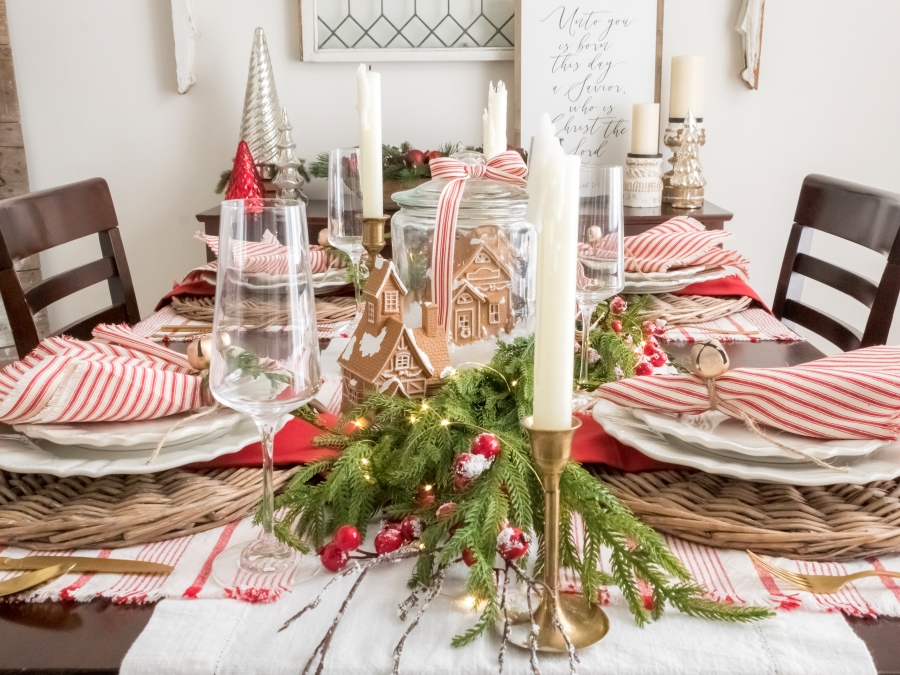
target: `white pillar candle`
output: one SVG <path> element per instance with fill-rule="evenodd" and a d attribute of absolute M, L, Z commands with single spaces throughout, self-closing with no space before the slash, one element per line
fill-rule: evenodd
<path fill-rule="evenodd" d="M 701 56 L 683 55 L 673 57 L 671 63 L 669 118 L 686 118 L 689 109 L 693 112 L 694 117 L 703 118 L 705 59 Z"/>
<path fill-rule="evenodd" d="M 382 154 L 381 99 L 380 74 L 369 70 L 365 64 L 360 64 L 358 71 L 358 109 L 360 120 L 360 177 L 363 201 L 363 216 L 369 218 L 383 217 Z"/>
<path fill-rule="evenodd" d="M 577 236 L 579 205 L 580 158 L 565 156 L 548 115 L 543 115 L 534 141 L 528 185 L 529 200 L 528 219 L 537 228 L 537 276 L 535 350 L 534 428 L 548 430 L 571 429 L 574 365 L 574 345 Z"/>
<path fill-rule="evenodd" d="M 506 131 L 507 113 L 507 91 L 504 83 L 500 81 L 495 89 L 492 81 L 489 86 L 488 104 L 483 119 L 483 153 L 488 160 L 505 151 L 507 147 L 507 135 Z"/>
<path fill-rule="evenodd" d="M 659 103 L 647 103 L 645 104 L 634 104 L 633 108 L 631 128 L 631 154 L 640 155 L 655 155 L 659 153 Z"/>

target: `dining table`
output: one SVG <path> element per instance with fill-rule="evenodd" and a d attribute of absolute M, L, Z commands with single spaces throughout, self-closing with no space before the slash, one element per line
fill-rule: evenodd
<path fill-rule="evenodd" d="M 116 604 L 108 600 L 93 600 L 88 602 L 0 602 L 0 673 L 103 674 L 117 673 L 127 652 L 149 621 L 154 611 L 154 604 Z M 733 367 L 771 367 L 790 366 L 820 358 L 824 355 L 809 342 L 734 342 L 728 348 Z M 900 675 L 900 619 L 847 617 L 847 621 L 869 650 L 880 675 Z M 685 363 L 691 343 L 670 343 L 665 348 L 677 361 Z M 172 349 L 185 350 L 186 343 L 172 343 Z M 366 673 L 365 659 L 361 657 L 359 673 Z M 321 342 L 320 346 L 323 350 L 328 342 Z M 184 602 L 205 602 L 199 599 Z"/>

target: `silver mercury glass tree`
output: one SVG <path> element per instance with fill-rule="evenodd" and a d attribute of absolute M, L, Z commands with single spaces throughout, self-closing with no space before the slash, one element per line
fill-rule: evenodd
<path fill-rule="evenodd" d="M 300 173 L 301 162 L 297 159 L 294 151 L 296 147 L 291 134 L 292 127 L 285 107 L 282 107 L 281 116 L 281 123 L 279 128 L 278 151 L 276 161 L 277 171 L 272 182 L 278 190 L 278 197 L 286 199 L 298 199 L 306 202 L 307 198 L 301 190 L 306 181 Z"/>
<path fill-rule="evenodd" d="M 273 171 L 270 167 L 277 162 L 279 132 L 278 128 L 281 109 L 275 84 L 274 75 L 264 32 L 262 28 L 256 27 L 250 61 L 242 118 L 240 136 L 248 145 L 255 161 L 260 167 L 263 178 L 271 180 Z"/>

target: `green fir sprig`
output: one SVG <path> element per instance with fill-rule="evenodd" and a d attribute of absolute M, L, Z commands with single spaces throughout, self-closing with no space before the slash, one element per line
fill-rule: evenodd
<path fill-rule="evenodd" d="M 423 588 L 434 582 L 436 568 L 457 561 L 467 548 L 477 560 L 468 573 L 467 592 L 485 607 L 475 626 L 453 640 L 453 645 L 464 645 L 480 635 L 501 616 L 494 565 L 498 534 L 507 521 L 537 537 L 535 572 L 542 565 L 543 489 L 520 420 L 531 413 L 534 388 L 534 337 L 501 344 L 488 367 L 453 372 L 439 394 L 421 402 L 374 392 L 339 422 L 334 431 L 323 433 L 314 444 L 340 450 L 336 457 L 323 459 L 298 473 L 277 500 L 276 507 L 286 512 L 275 534 L 300 550 L 320 547 L 339 525 L 352 524 L 364 535 L 372 517 L 381 512 L 391 519 L 417 513 L 423 520 L 422 547 L 410 585 Z M 710 601 L 667 547 L 661 536 L 643 523 L 608 491 L 602 482 L 573 461 L 564 471 L 561 481 L 561 563 L 580 573 L 585 601 L 596 603 L 601 585 L 618 585 L 639 626 L 659 617 L 667 605 L 694 616 L 727 621 L 749 621 L 770 615 L 766 608 L 738 606 Z M 458 454 L 469 451 L 474 435 L 489 431 L 499 439 L 501 451 L 490 467 L 461 492 L 454 487 L 454 461 Z M 602 358 L 627 360 L 624 352 L 603 336 L 591 336 Z M 579 551 L 572 535 L 572 517 L 577 513 L 583 521 L 584 543 Z M 652 590 L 653 609 L 647 609 L 638 586 L 641 581 Z M 599 572 L 600 558 L 603 549 L 610 552 L 611 572 Z M 448 502 L 456 503 L 449 516 L 437 519 L 436 508 Z M 609 364 L 595 367 L 595 379 L 602 380 Z M 426 486 L 434 501 L 419 498 Z M 308 410 L 296 414 L 311 419 Z M 526 559 L 516 561 L 524 571 Z"/>

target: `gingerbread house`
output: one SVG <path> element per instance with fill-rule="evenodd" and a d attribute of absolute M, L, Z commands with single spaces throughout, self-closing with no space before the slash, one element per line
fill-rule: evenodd
<path fill-rule="evenodd" d="M 474 234 L 458 236 L 455 244 L 453 289 L 451 295 L 451 333 L 454 344 L 466 344 L 484 339 L 497 337 L 501 332 L 509 332 L 514 328 L 515 320 L 511 305 L 512 274 L 510 268 L 510 248 L 504 236 L 497 227 L 487 226 L 477 229 Z"/>
<path fill-rule="evenodd" d="M 446 330 L 439 324 L 437 307 L 430 302 L 423 305 L 422 328 L 411 329 L 404 324 L 403 299 L 407 292 L 392 263 L 378 257 L 363 290 L 362 316 L 349 342 L 338 361 L 342 371 L 343 389 L 342 410 L 346 411 L 363 401 L 367 392 L 373 390 L 393 395 L 420 399 L 432 394 L 440 385 L 442 375 L 449 366 L 449 359 Z"/>

